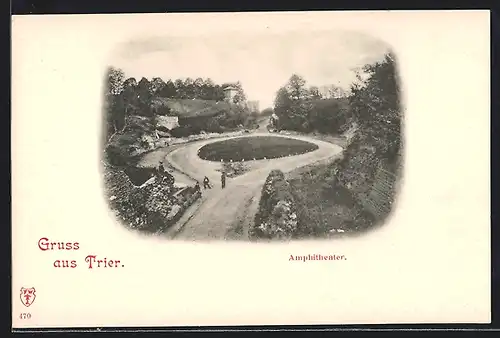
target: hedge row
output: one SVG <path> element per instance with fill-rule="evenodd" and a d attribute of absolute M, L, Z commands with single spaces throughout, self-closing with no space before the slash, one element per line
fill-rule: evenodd
<path fill-rule="evenodd" d="M 263 187 L 258 211 L 256 214 L 254 224 L 249 231 L 249 235 L 251 239 L 291 239 L 295 234 L 297 230 L 297 218 L 296 205 L 291 190 L 291 186 L 286 180 L 282 171 L 278 170 L 272 170 L 268 176 Z"/>

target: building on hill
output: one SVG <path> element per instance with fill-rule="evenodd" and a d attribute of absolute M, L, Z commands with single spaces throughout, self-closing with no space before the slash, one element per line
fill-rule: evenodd
<path fill-rule="evenodd" d="M 160 116 L 156 116 L 156 124 L 155 129 L 156 127 L 155 134 L 156 138 L 167 138 L 171 137 L 170 131 L 180 125 L 178 116 L 164 116 L 158 115 Z"/>
<path fill-rule="evenodd" d="M 158 115 L 160 116 L 156 116 L 157 121 L 156 125 L 157 129 L 158 127 L 162 127 L 168 130 L 171 130 L 179 126 L 179 117 L 177 116 L 164 116 Z"/>
<path fill-rule="evenodd" d="M 230 85 L 227 86 L 223 88 L 224 95 L 226 100 L 231 102 L 237 94 L 238 90 L 239 89 L 234 86 Z"/>

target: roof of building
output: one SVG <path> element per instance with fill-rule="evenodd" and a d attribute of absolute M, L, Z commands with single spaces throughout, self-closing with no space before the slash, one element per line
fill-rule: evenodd
<path fill-rule="evenodd" d="M 223 87 L 223 91 L 231 90 L 235 90 L 239 89 L 233 86 L 228 86 L 224 88 Z"/>

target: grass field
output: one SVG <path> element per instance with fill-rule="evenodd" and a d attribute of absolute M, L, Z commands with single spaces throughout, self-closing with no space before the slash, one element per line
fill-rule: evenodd
<path fill-rule="evenodd" d="M 290 155 L 297 155 L 316 150 L 318 146 L 314 144 L 296 139 L 271 136 L 257 136 L 253 137 L 242 137 L 211 143 L 202 147 L 199 152 L 199 157 L 206 160 L 215 161 L 227 161 L 256 160 L 265 158 L 269 159 L 282 157 Z"/>
<path fill-rule="evenodd" d="M 292 188 L 298 211 L 298 218 L 300 222 L 304 227 L 303 231 L 313 237 L 324 237 L 336 235 L 329 232 L 333 229 L 339 229 L 347 233 L 360 230 L 367 227 L 367 220 L 361 208 L 358 206 L 350 192 L 344 187 L 333 183 L 331 179 L 332 177 L 332 170 L 336 164 L 326 164 L 313 165 L 293 171 L 289 174 L 287 178 Z"/>

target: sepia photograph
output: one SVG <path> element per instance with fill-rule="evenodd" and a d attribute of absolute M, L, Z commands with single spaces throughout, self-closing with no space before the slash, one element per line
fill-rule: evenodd
<path fill-rule="evenodd" d="M 131 230 L 179 240 L 228 240 L 261 241 L 333 238 L 362 234 L 386 223 L 396 205 L 403 163 L 403 113 L 397 57 L 387 43 L 363 31 L 336 30 L 265 34 L 226 34 L 192 37 L 154 35 L 122 44 L 112 56 L 105 77 L 102 157 L 105 196 L 118 221 Z"/>
<path fill-rule="evenodd" d="M 269 327 L 280 325 L 385 325 L 463 323 L 481 324 L 491 322 L 490 147 L 490 112 L 489 13 L 485 11 L 330 11 L 68 15 L 18 15 L 12 18 L 12 320 L 14 329 L 52 328 L 153 328 L 174 330 L 178 328 Z"/>

